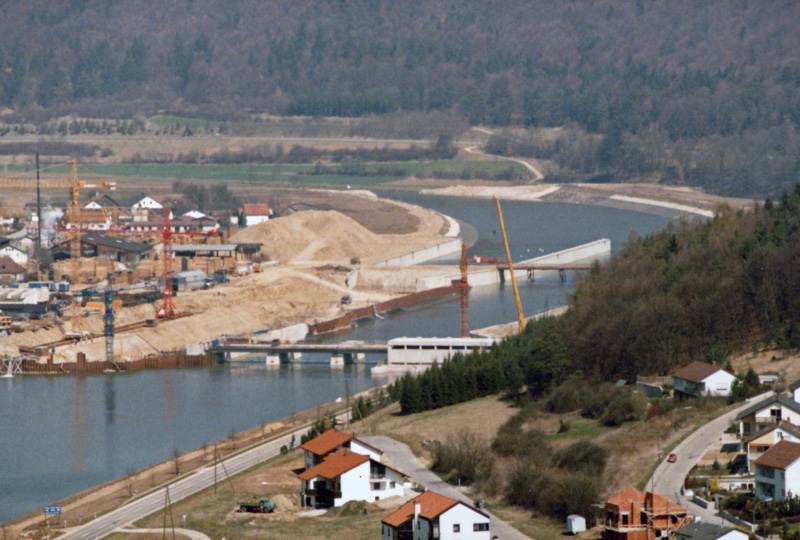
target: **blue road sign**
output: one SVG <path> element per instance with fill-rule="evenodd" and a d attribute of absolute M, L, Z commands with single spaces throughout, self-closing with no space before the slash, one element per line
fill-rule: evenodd
<path fill-rule="evenodd" d="M 61 514 L 61 508 L 63 508 L 59 505 L 55 505 L 57 506 L 46 506 L 45 509 L 45 515 L 54 515 Z"/>

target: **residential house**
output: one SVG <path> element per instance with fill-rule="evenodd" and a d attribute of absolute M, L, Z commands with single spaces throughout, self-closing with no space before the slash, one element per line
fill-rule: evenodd
<path fill-rule="evenodd" d="M 633 487 L 628 487 L 615 495 L 604 503 L 602 540 L 654 540 L 662 537 L 690 523 L 692 517 L 686 510 L 675 503 L 659 495 L 650 492 L 644 493 Z"/>
<path fill-rule="evenodd" d="M 140 193 L 127 199 L 122 206 L 130 211 L 133 221 L 147 221 L 151 213 L 161 215 L 163 215 L 163 205 L 153 198 L 142 193 Z"/>
<path fill-rule="evenodd" d="M 685 526 L 675 531 L 675 540 L 746 540 L 750 537 L 745 533 L 739 530 L 721 525 L 698 521 Z"/>
<path fill-rule="evenodd" d="M 774 445 L 762 455 L 754 461 L 755 469 L 755 495 L 760 498 L 767 499 L 782 500 L 793 495 L 800 494 L 800 443 L 783 440 Z"/>
<path fill-rule="evenodd" d="M 359 454 L 345 447 L 326 456 L 321 463 L 306 470 L 298 475 L 302 481 L 301 494 L 304 506 L 318 508 L 339 507 L 350 501 L 376 501 L 390 497 L 403 495 L 405 478 L 402 473 L 377 461 L 368 455 Z"/>
<path fill-rule="evenodd" d="M 0 238 L 0 257 L 5 257 L 9 258 L 18 264 L 23 266 L 27 265 L 28 259 L 28 253 L 16 243 L 7 238 Z"/>
<path fill-rule="evenodd" d="M 172 218 L 172 213 L 170 210 L 170 228 L 173 233 L 178 234 L 199 234 L 216 235 L 219 229 L 219 222 L 214 218 L 200 218 L 182 217 Z M 162 232 L 164 228 L 164 216 L 149 216 L 145 219 L 136 219 L 126 224 L 123 228 L 126 232 L 137 233 L 145 233 Z"/>
<path fill-rule="evenodd" d="M 430 491 L 426 491 L 403 505 L 397 510 L 382 520 L 381 540 L 427 540 L 433 538 L 441 540 L 490 540 L 490 517 L 483 512 L 462 502 Z"/>
<path fill-rule="evenodd" d="M 242 226 L 251 226 L 268 220 L 272 215 L 272 211 L 268 204 L 260 203 L 254 204 L 246 203 L 239 210 L 240 217 L 238 223 Z"/>
<path fill-rule="evenodd" d="M 88 210 L 80 212 L 80 227 L 82 231 L 110 231 L 113 225 L 113 215 L 102 210 Z M 69 229 L 73 226 L 71 223 L 67 223 L 65 228 Z"/>
<path fill-rule="evenodd" d="M 747 458 L 748 470 L 752 470 L 751 464 L 759 457 L 778 442 L 782 440 L 787 440 L 791 442 L 800 442 L 800 426 L 794 425 L 784 419 L 779 422 L 768 426 L 744 439 L 743 444 L 745 447 Z"/>
<path fill-rule="evenodd" d="M 301 445 L 305 455 L 305 469 L 307 470 L 321 463 L 329 455 L 341 449 L 347 449 L 359 454 L 366 455 L 379 463 L 381 460 L 382 451 L 358 439 L 354 435 L 350 435 L 332 428 L 311 440 Z"/>
<path fill-rule="evenodd" d="M 739 435 L 744 437 L 784 420 L 800 427 L 800 403 L 782 394 L 775 393 L 770 396 L 739 413 L 735 419 L 739 424 Z"/>
<path fill-rule="evenodd" d="M 127 208 L 136 209 L 161 210 L 164 206 L 153 198 L 142 193 L 140 193 L 127 199 L 123 206 Z"/>
<path fill-rule="evenodd" d="M 110 195 L 98 193 L 90 199 L 84 207 L 85 209 L 90 210 L 97 210 L 117 208 L 119 207 L 119 204 L 113 199 L 109 196 Z"/>
<path fill-rule="evenodd" d="M 729 396 L 735 376 L 712 364 L 701 362 L 694 362 L 675 372 L 672 376 L 675 395 L 681 397 L 696 397 L 705 395 L 710 396 Z"/>
<path fill-rule="evenodd" d="M 797 380 L 789 386 L 789 390 L 791 393 L 793 400 L 797 402 L 800 402 L 800 380 Z"/>
<path fill-rule="evenodd" d="M 0 258 L 0 282 L 19 282 L 23 281 L 25 277 L 26 269 L 17 263 L 9 257 L 4 256 Z"/>

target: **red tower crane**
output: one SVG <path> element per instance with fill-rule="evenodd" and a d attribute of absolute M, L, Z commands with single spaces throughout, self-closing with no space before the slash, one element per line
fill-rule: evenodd
<path fill-rule="evenodd" d="M 164 220 L 162 234 L 163 253 L 163 302 L 156 314 L 157 318 L 177 318 L 182 315 L 175 306 L 173 300 L 173 267 L 172 234 L 170 216 L 170 210 L 165 207 Z"/>

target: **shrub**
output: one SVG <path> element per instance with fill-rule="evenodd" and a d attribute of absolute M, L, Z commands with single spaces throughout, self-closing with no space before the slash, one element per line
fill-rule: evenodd
<path fill-rule="evenodd" d="M 456 433 L 450 435 L 445 443 L 440 443 L 433 448 L 433 469 L 446 475 L 453 481 L 470 484 L 490 474 L 492 470 L 493 461 L 488 443 L 480 436 L 468 429 L 463 429 Z"/>
<path fill-rule="evenodd" d="M 561 414 L 580 409 L 584 406 L 586 395 L 586 381 L 581 378 L 576 377 L 572 377 L 553 390 L 544 403 L 545 410 L 554 413 Z"/>
<path fill-rule="evenodd" d="M 506 492 L 506 499 L 510 504 L 527 508 L 538 508 L 543 494 L 549 491 L 554 482 L 553 477 L 542 467 L 531 460 L 516 461 L 512 468 Z"/>
<path fill-rule="evenodd" d="M 595 478 L 581 474 L 570 474 L 553 482 L 543 494 L 537 508 L 548 515 L 561 520 L 572 514 L 587 516 L 593 515 L 593 506 L 600 498 L 600 493 L 598 482 Z"/>
<path fill-rule="evenodd" d="M 553 458 L 553 463 L 559 468 L 574 472 L 579 472 L 591 477 L 600 477 L 604 470 L 608 457 L 608 451 L 604 448 L 589 441 L 578 441 L 558 451 Z"/>

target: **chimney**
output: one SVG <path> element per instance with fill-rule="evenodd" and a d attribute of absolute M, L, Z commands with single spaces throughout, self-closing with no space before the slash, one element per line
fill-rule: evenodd
<path fill-rule="evenodd" d="M 416 524 L 417 520 L 421 511 L 421 507 L 420 503 L 416 502 L 414 504 L 414 510 L 413 523 Z"/>

